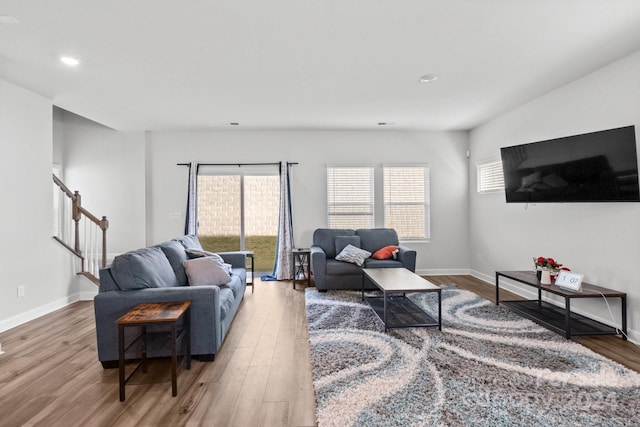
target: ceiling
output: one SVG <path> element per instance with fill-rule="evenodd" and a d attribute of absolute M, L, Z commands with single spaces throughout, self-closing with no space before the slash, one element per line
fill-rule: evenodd
<path fill-rule="evenodd" d="M 640 49 L 640 0 L 345 0 L 120 0 L 98 1 L 76 0 L 0 0 L 0 15 L 12 16 L 20 23 L 0 25 L 0 77 L 53 100 L 54 105 L 119 130 L 250 129 L 399 129 L 466 130 Z M 59 62 L 60 55 L 72 55 L 82 62 L 72 69 Z M 420 76 L 436 73 L 438 81 L 420 84 Z"/>

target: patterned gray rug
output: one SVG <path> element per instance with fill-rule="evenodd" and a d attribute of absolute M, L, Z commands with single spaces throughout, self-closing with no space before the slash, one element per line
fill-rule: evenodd
<path fill-rule="evenodd" d="M 640 375 L 583 347 L 518 316 L 505 307 L 498 306 L 470 292 L 445 285 L 442 292 L 443 314 L 443 331 L 433 328 L 395 329 L 385 333 L 380 322 L 358 292 L 338 291 L 319 293 L 313 288 L 307 288 L 305 296 L 310 338 L 314 385 L 317 403 L 317 419 L 320 426 L 430 426 L 434 425 L 539 426 L 640 426 Z M 410 298 L 437 317 L 436 294 L 418 294 Z"/>

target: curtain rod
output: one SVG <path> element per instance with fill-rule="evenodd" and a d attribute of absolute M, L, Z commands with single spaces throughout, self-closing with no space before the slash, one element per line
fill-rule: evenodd
<path fill-rule="evenodd" d="M 259 166 L 266 165 L 264 166 L 271 165 L 280 165 L 282 162 L 276 162 L 272 163 L 198 163 L 199 166 L 239 166 L 237 167 L 246 166 L 251 166 L 255 165 Z M 190 163 L 178 163 L 177 166 L 190 166 Z M 298 162 L 288 162 L 288 165 L 298 165 Z"/>

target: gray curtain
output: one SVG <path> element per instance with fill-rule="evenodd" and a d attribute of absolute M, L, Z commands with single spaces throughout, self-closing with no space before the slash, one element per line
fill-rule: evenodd
<path fill-rule="evenodd" d="M 188 194 L 185 227 L 185 235 L 197 235 L 197 180 L 199 164 L 195 162 L 190 162 L 189 167 Z"/>
<path fill-rule="evenodd" d="M 291 202 L 289 172 L 291 165 L 287 162 L 280 162 L 280 194 L 279 217 L 278 233 L 276 257 L 273 275 L 277 280 L 291 280 L 293 275 L 291 260 L 292 254 L 292 250 L 294 246 L 292 217 L 291 212 Z"/>

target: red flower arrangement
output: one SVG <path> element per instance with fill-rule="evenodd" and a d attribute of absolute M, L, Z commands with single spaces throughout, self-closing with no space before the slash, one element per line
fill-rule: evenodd
<path fill-rule="evenodd" d="M 563 264 L 559 263 L 552 258 L 539 257 L 537 258 L 534 257 L 533 259 L 536 270 L 549 270 L 557 272 L 561 270 L 570 271 L 569 268 L 563 266 Z"/>

